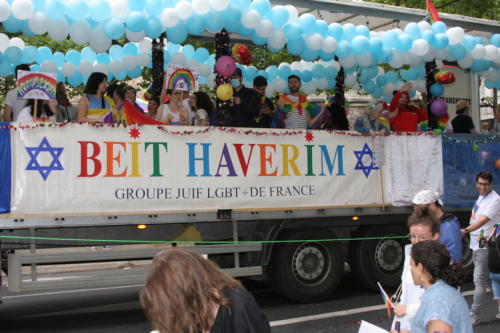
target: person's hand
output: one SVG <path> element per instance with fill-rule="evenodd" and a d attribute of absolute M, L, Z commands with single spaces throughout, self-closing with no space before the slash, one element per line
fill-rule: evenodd
<path fill-rule="evenodd" d="M 383 136 L 384 135 L 386 134 L 386 129 L 382 129 L 378 131 L 378 134 Z"/>
<path fill-rule="evenodd" d="M 168 114 L 166 118 L 165 123 L 170 124 L 172 122 L 173 116 L 170 114 Z"/>
<path fill-rule="evenodd" d="M 241 104 L 241 98 L 239 97 L 234 97 L 233 102 L 236 106 L 237 105 Z"/>
<path fill-rule="evenodd" d="M 396 315 L 398 317 L 403 317 L 407 312 L 407 306 L 403 304 L 399 304 L 394 307 L 395 316 Z"/>
<path fill-rule="evenodd" d="M 460 230 L 461 232 L 462 238 L 466 236 L 467 232 L 465 229 L 466 228 L 464 228 Z"/>
<path fill-rule="evenodd" d="M 285 108 L 284 107 L 284 101 L 280 99 L 276 102 L 276 106 L 281 109 Z"/>
<path fill-rule="evenodd" d="M 412 86 L 412 84 L 408 82 L 409 83 L 406 83 L 402 86 L 401 91 L 407 91 L 411 90 Z"/>
<path fill-rule="evenodd" d="M 369 131 L 371 132 L 369 132 L 371 136 L 375 136 L 379 133 L 377 131 L 371 130 Z"/>

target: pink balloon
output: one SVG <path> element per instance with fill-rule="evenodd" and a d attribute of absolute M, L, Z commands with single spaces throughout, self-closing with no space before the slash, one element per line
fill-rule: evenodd
<path fill-rule="evenodd" d="M 485 159 L 488 158 L 489 154 L 487 151 L 481 151 L 480 154 L 481 158 Z"/>
<path fill-rule="evenodd" d="M 437 99 L 439 100 L 435 100 L 431 105 L 431 111 L 434 116 L 439 117 L 445 115 L 447 112 L 447 104 L 445 101 L 441 100 Z"/>
<path fill-rule="evenodd" d="M 236 63 L 234 59 L 230 56 L 221 56 L 217 61 L 215 66 L 215 70 L 221 75 L 228 77 L 232 75 L 235 72 L 236 68 Z"/>

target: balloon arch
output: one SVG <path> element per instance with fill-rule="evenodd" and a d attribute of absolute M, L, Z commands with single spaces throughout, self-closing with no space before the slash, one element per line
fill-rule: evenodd
<path fill-rule="evenodd" d="M 304 93 L 312 93 L 318 89 L 332 89 L 341 66 L 346 74 L 345 87 L 361 89 L 375 98 L 391 99 L 393 91 L 406 82 L 413 82 L 412 93 L 426 90 L 426 62 L 437 60 L 456 61 L 461 68 L 468 69 L 484 77 L 486 87 L 500 89 L 500 34 L 492 34 L 489 39 L 470 35 L 459 27 L 448 27 L 442 22 L 429 23 L 425 21 L 407 24 L 404 28 L 385 31 L 371 31 L 364 25 L 328 23 L 308 13 L 299 16 L 296 8 L 290 5 L 272 6 L 269 0 L 90 0 L 0 0 L 0 21 L 9 33 L 21 32 L 27 36 L 47 34 L 55 41 L 62 41 L 68 38 L 80 45 L 89 44 L 80 51 L 56 52 L 45 46 L 37 48 L 26 44 L 20 37 L 10 38 L 0 33 L 0 76 L 12 75 L 16 64 L 29 63 L 33 71 L 56 72 L 60 81 L 67 81 L 72 87 L 84 83 L 91 72 L 100 71 L 120 80 L 139 77 L 144 66 L 152 67 L 151 54 L 152 41 L 165 31 L 168 41 L 165 46 L 164 63 L 188 65 L 199 73 L 200 83 L 215 88 L 215 55 L 202 48 L 196 49 L 190 44 L 182 45 L 190 35 L 200 35 L 206 31 L 217 32 L 224 28 L 230 33 L 236 33 L 274 52 L 286 49 L 290 54 L 300 56 L 301 62 L 284 63 L 264 69 L 238 64 L 242 71 L 245 84 L 250 85 L 255 76 L 262 75 L 269 80 L 268 94 L 286 90 L 286 79 L 291 73 L 302 77 Z M 441 83 L 437 82 L 430 88 L 436 97 L 443 91 Z M 129 42 L 122 46 L 112 45 L 112 41 L 125 37 Z M 389 64 L 394 70 L 386 71 L 379 64 Z"/>

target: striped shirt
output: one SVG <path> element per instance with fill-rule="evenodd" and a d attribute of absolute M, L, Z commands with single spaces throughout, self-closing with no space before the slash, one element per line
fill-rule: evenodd
<path fill-rule="evenodd" d="M 286 115 L 287 117 L 285 121 L 285 128 L 290 129 L 306 129 L 307 127 L 307 110 L 303 109 L 301 115 L 299 112 L 297 108 L 292 108 Z M 295 103 L 299 103 L 299 96 L 287 95 L 288 99 Z"/>

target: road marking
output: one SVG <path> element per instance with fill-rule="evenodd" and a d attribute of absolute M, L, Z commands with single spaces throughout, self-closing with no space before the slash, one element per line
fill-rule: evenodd
<path fill-rule="evenodd" d="M 372 306 L 357 308 L 326 313 L 314 315 L 305 316 L 274 321 L 270 322 L 270 326 L 272 327 L 289 325 L 311 321 L 326 319 L 330 318 L 339 317 L 356 314 L 367 312 L 376 311 L 386 309 L 386 305 L 375 305 L 377 306 Z M 462 293 L 465 297 L 473 294 L 473 290 Z"/>
<path fill-rule="evenodd" d="M 22 298 L 31 297 L 44 296 L 60 294 L 79 293 L 95 291 L 108 290 L 122 289 L 127 288 L 143 287 L 145 285 L 141 284 L 138 284 L 134 285 L 117 286 L 111 287 L 95 288 L 85 289 L 75 290 L 61 291 L 42 293 L 32 294 L 22 295 L 4 296 L 1 298 L 5 300 L 8 299 Z"/>

